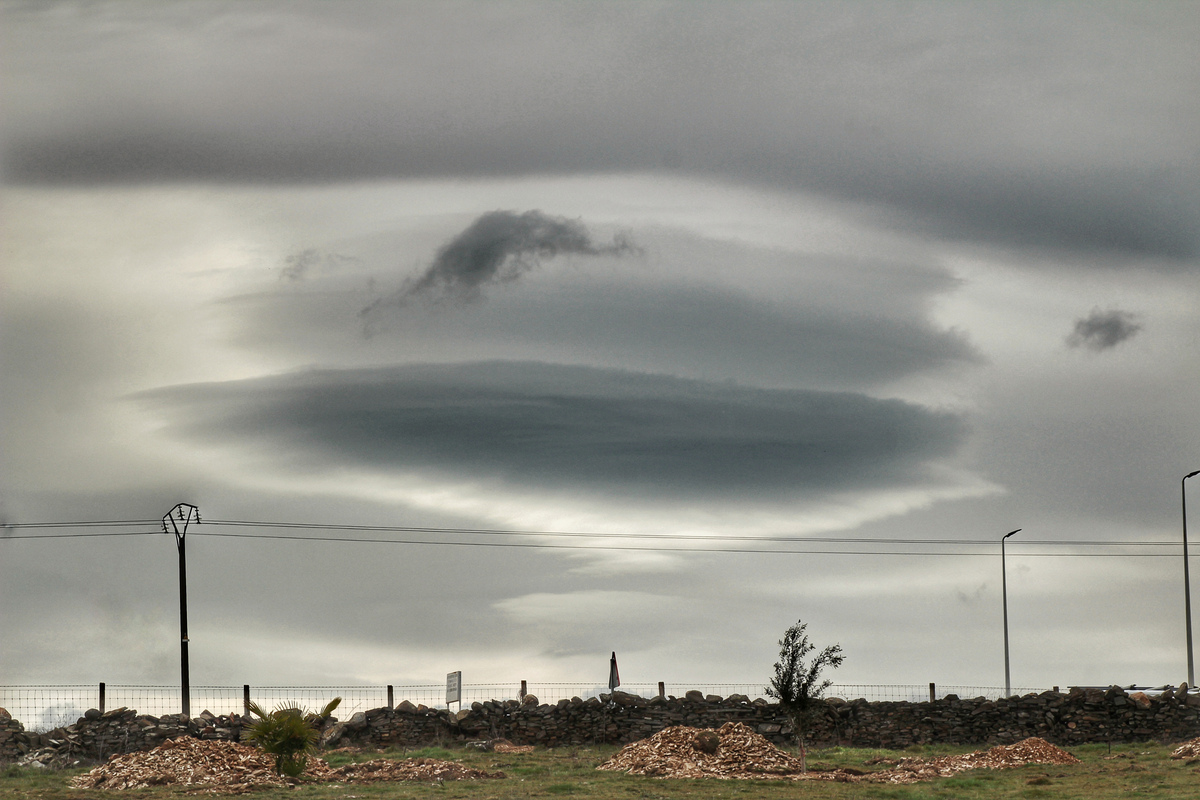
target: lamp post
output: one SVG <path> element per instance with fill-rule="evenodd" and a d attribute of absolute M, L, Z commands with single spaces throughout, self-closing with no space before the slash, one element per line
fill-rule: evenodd
<path fill-rule="evenodd" d="M 1184 571 L 1185 593 L 1185 615 L 1187 658 L 1187 672 L 1188 688 L 1195 687 L 1192 630 L 1190 592 L 1189 559 L 1189 552 L 1187 534 L 1186 499 L 1186 480 L 1200 473 L 1200 469 L 1185 475 L 1181 481 Z"/>
<path fill-rule="evenodd" d="M 1007 606 L 1006 571 L 1005 541 L 1022 529 L 1017 529 L 1004 535 L 1001 540 L 1002 550 L 1002 591 L 1003 605 L 1004 639 L 1005 683 L 1005 698 L 1011 696 L 1011 687 L 1009 653 L 1008 615 Z"/>

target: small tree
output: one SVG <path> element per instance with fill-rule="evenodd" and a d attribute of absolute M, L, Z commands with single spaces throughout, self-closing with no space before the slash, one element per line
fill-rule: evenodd
<path fill-rule="evenodd" d="M 250 725 L 244 736 L 266 753 L 275 756 L 277 774 L 297 777 L 303 773 L 307 765 L 307 755 L 315 746 L 320 734 L 320 727 L 342 701 L 337 696 L 318 713 L 310 713 L 296 707 L 280 706 L 270 713 L 265 712 L 257 703 L 250 702 L 246 709 L 259 718 Z"/>
<path fill-rule="evenodd" d="M 777 700 L 792 723 L 799 747 L 802 771 L 806 771 L 806 738 L 817 704 L 824 692 L 832 683 L 830 679 L 821 680 L 821 672 L 826 668 L 835 669 L 841 665 L 844 659 L 840 645 L 836 644 L 827 647 L 809 661 L 808 657 L 816 648 L 808 640 L 806 623 L 799 621 L 787 629 L 783 639 L 779 641 L 780 649 L 779 661 L 774 664 L 774 676 L 766 690 L 767 695 Z"/>

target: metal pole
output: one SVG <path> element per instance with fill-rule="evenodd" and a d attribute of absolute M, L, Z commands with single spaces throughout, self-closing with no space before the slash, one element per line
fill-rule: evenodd
<path fill-rule="evenodd" d="M 1002 548 L 1002 591 L 1003 605 L 1004 639 L 1005 683 L 1005 698 L 1011 696 L 1011 686 L 1009 652 L 1008 615 L 1007 604 L 1005 540 L 1021 530 L 1017 529 L 1004 535 L 1001 540 Z"/>
<path fill-rule="evenodd" d="M 190 682 L 189 669 L 187 613 L 186 565 L 185 535 L 190 522 L 194 521 L 199 522 L 198 507 L 188 504 L 177 504 L 163 519 L 163 531 L 168 532 L 168 524 L 176 540 L 179 557 L 180 618 L 181 664 L 181 710 L 183 714 L 190 716 Z"/>
<path fill-rule="evenodd" d="M 1181 481 L 1184 571 L 1185 593 L 1185 615 L 1187 658 L 1187 679 L 1189 688 L 1195 688 L 1191 610 L 1190 593 L 1189 554 L 1187 531 L 1186 502 L 1186 480 L 1200 473 L 1200 469 L 1185 475 Z"/>

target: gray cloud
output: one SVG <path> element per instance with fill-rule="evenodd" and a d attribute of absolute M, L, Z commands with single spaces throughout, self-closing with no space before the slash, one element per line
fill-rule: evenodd
<path fill-rule="evenodd" d="M 280 279 L 292 282 L 297 282 L 307 279 L 316 272 L 335 270 L 339 267 L 358 260 L 351 257 L 322 251 L 316 248 L 309 247 L 291 254 L 285 258 L 285 265 L 280 273 Z"/>
<path fill-rule="evenodd" d="M 1067 344 L 1074 348 L 1083 347 L 1097 352 L 1113 348 L 1137 334 L 1144 327 L 1137 320 L 1136 314 L 1118 310 L 1102 311 L 1096 307 L 1087 317 L 1076 320 L 1073 331 L 1067 338 Z"/>
<path fill-rule="evenodd" d="M 485 285 L 514 281 L 537 265 L 542 258 L 551 258 L 561 254 L 602 255 L 623 255 L 637 251 L 627 238 L 617 235 L 611 244 L 596 244 L 581 221 L 547 215 L 537 209 L 522 213 L 500 210 L 483 214 L 464 230 L 440 248 L 431 265 L 420 275 L 408 281 L 395 293 L 376 300 L 359 313 L 368 323 L 387 309 L 402 307 L 411 299 L 421 297 L 467 301 L 478 299 Z"/>
<path fill-rule="evenodd" d="M 825 490 L 909 485 L 926 478 L 928 465 L 953 455 L 966 433 L 962 418 L 911 404 L 846 393 L 775 391 L 617 371 L 524 362 L 483 363 L 295 373 L 271 378 L 157 390 L 140 397 L 172 418 L 174 427 L 192 437 L 258 444 L 296 463 L 426 470 L 439 474 L 503 480 L 515 485 L 681 498 L 695 496 L 796 496 Z"/>
<path fill-rule="evenodd" d="M 1200 15 L 1191 4 L 1160 4 L 1132 15 L 1120 7 L 884 4 L 510 4 L 499 14 L 432 4 L 260 2 L 250 11 L 220 4 L 39 4 L 6 6 L 8 72 L 4 86 L 3 161 L 6 180 L 33 184 L 189 180 L 292 183 L 431 176 L 461 177 L 656 170 L 765 183 L 878 203 L 905 225 L 920 225 L 946 236 L 1035 246 L 1187 258 L 1200 252 L 1200 168 L 1194 145 L 1200 121 L 1194 41 L 1200 36 Z"/>
<path fill-rule="evenodd" d="M 985 362 L 963 330 L 941 328 L 930 321 L 931 304 L 962 286 L 946 269 L 918 263 L 803 255 L 651 229 L 638 229 L 635 238 L 648 252 L 647 259 L 542 271 L 528 291 L 491 292 L 484 304 L 412 303 L 402 315 L 382 304 L 368 314 L 369 344 L 361 341 L 358 314 L 374 293 L 362 290 L 366 281 L 415 245 L 400 238 L 338 241 L 337 249 L 357 257 L 356 268 L 314 274 L 301 291 L 277 291 L 232 298 L 222 306 L 241 346 L 284 356 L 294 363 L 379 364 L 381 357 L 442 362 L 501 358 L 587 364 L 714 380 L 732 379 L 759 386 L 861 391 L 915 374 L 950 373 Z M 415 246 L 433 251 L 433 240 Z"/>

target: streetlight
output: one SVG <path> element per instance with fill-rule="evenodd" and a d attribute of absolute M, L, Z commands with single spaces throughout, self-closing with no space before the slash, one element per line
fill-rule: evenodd
<path fill-rule="evenodd" d="M 1011 696 L 1011 683 L 1010 674 L 1009 651 L 1008 619 L 1007 602 L 1005 544 L 1005 540 L 1023 529 L 1017 529 L 1004 535 L 1001 540 L 1002 550 L 1002 591 L 1003 603 L 1004 637 L 1005 683 L 1005 698 Z"/>
<path fill-rule="evenodd" d="M 1185 595 L 1185 613 L 1188 684 L 1189 688 L 1195 687 L 1190 594 L 1189 557 L 1187 534 L 1186 499 L 1186 480 L 1200 473 L 1200 469 L 1185 475 L 1181 481 L 1182 516 Z"/>

